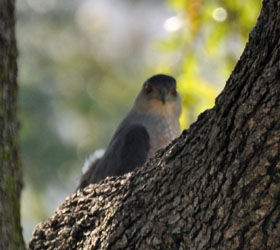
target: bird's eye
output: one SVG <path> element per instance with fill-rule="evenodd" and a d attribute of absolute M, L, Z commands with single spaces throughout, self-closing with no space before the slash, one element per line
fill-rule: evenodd
<path fill-rule="evenodd" d="M 177 92 L 176 88 L 174 88 L 171 90 L 171 94 L 174 96 L 178 95 L 177 94 Z"/>
<path fill-rule="evenodd" d="M 145 93 L 148 94 L 152 92 L 153 90 L 153 89 L 150 85 L 146 85 L 145 88 Z"/>

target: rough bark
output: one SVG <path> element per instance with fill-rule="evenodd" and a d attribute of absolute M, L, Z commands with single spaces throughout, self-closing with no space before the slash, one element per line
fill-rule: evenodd
<path fill-rule="evenodd" d="M 18 122 L 16 116 L 16 100 L 18 87 L 17 84 L 17 53 L 15 37 L 14 0 L 1 0 L 0 3 L 0 132 L 1 130 L 0 139 L 0 249 L 25 249 L 20 221 L 20 194 L 22 186 L 22 177 L 18 154 Z"/>
<path fill-rule="evenodd" d="M 280 35 L 280 2 L 276 0 L 264 0 L 262 10 L 256 26 L 250 34 L 249 41 L 225 88 L 216 100 L 216 107 L 201 114 L 196 122 L 175 141 L 143 167 L 123 177 L 107 179 L 99 185 L 92 185 L 68 198 L 56 212 L 54 216 L 37 227 L 30 245 L 30 249 L 114 249 L 280 249 L 280 157 L 279 153 L 280 131 Z"/>

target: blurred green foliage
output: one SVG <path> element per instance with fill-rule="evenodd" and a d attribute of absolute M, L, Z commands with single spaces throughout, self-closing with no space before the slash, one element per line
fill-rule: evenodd
<path fill-rule="evenodd" d="M 19 61 L 20 109 L 22 152 L 25 180 L 22 211 L 25 237 L 29 238 L 34 225 L 52 214 L 54 210 L 74 189 L 80 175 L 83 162 L 86 156 L 96 149 L 106 146 L 118 124 L 128 111 L 145 80 L 155 73 L 167 73 L 176 77 L 183 102 L 182 128 L 187 128 L 202 111 L 213 106 L 215 98 L 224 85 L 243 49 L 249 33 L 256 21 L 261 5 L 259 0 L 196 0 L 142 1 L 116 0 L 90 1 L 22 0 L 17 2 L 17 33 L 20 56 Z"/>
<path fill-rule="evenodd" d="M 168 0 L 168 6 L 177 12 L 176 17 L 180 24 L 180 28 L 165 39 L 158 43 L 157 47 L 160 51 L 177 56 L 177 61 L 165 61 L 157 66 L 159 71 L 163 70 L 171 74 L 175 74 L 178 81 L 179 89 L 182 94 L 184 107 L 183 114 L 181 118 L 182 127 L 185 128 L 196 119 L 197 115 L 204 110 L 213 106 L 215 98 L 218 94 L 229 76 L 244 47 L 244 43 L 248 40 L 248 35 L 255 23 L 261 8 L 261 1 L 255 0 L 225 0 L 221 1 L 215 0 Z"/>

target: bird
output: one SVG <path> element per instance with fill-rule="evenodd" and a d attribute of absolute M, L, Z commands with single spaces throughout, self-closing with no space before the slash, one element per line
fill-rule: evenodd
<path fill-rule="evenodd" d="M 179 120 L 181 114 L 182 108 L 181 98 L 176 87 L 176 80 L 171 76 L 163 74 L 157 74 L 146 80 L 131 109 L 118 127 L 103 155 L 98 158 L 94 157 L 94 160 L 85 162 L 89 167 L 81 178 L 80 183 L 77 189 L 83 188 L 91 184 L 97 183 L 109 176 L 119 176 L 132 171 L 137 167 L 142 166 L 146 161 L 150 157 L 158 150 L 168 145 L 173 140 L 180 135 L 181 131 Z"/>

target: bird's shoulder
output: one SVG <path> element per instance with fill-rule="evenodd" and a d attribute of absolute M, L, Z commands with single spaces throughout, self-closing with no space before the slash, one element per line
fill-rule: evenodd
<path fill-rule="evenodd" d="M 135 144 L 134 143 L 140 140 L 144 141 L 148 143 L 149 141 L 149 132 L 146 126 L 145 127 L 145 123 L 141 122 L 134 121 L 132 122 L 125 122 L 119 126 L 110 144 L 118 144 L 115 146 L 120 146 L 119 143 L 124 144 L 131 143 Z"/>

